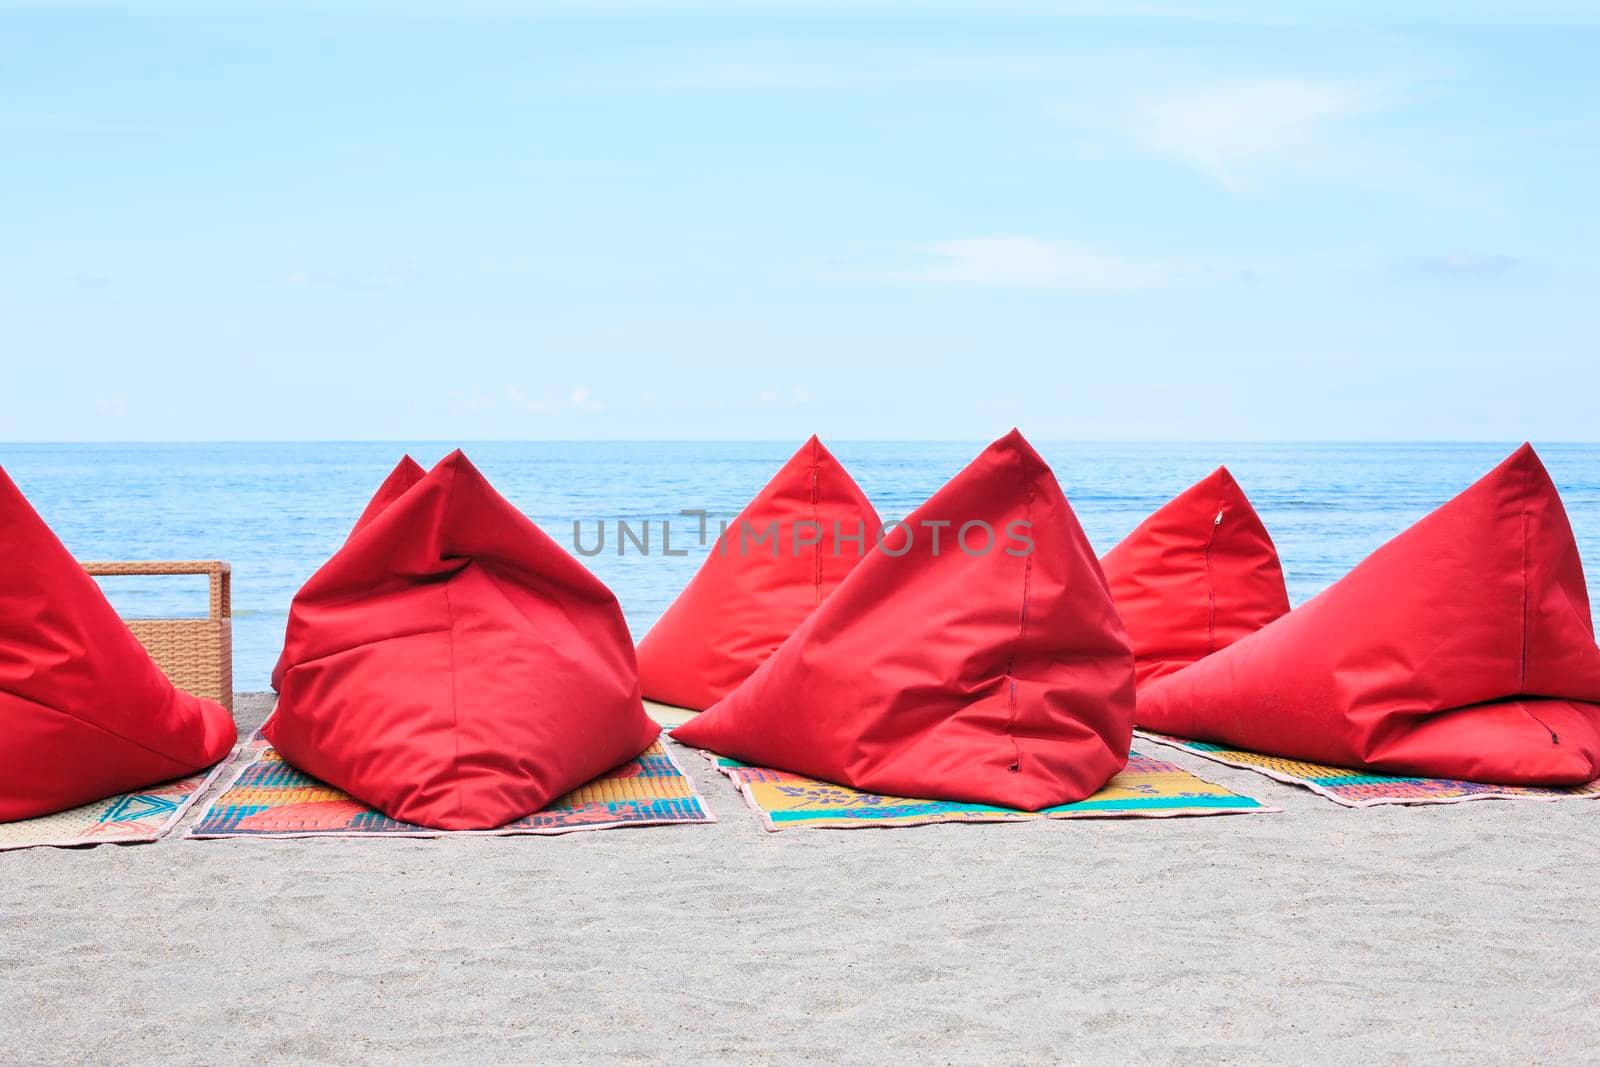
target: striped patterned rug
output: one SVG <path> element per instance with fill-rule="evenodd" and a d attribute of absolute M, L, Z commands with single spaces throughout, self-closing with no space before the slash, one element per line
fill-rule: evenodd
<path fill-rule="evenodd" d="M 1247 769 L 1288 784 L 1304 787 L 1340 804 L 1355 808 L 1392 804 L 1440 804 L 1486 799 L 1518 799 L 1547 801 L 1563 799 L 1590 799 L 1600 797 L 1600 780 L 1572 788 L 1556 788 L 1496 785 L 1449 779 L 1385 775 L 1230 748 L 1226 746 L 1138 730 L 1139 736 L 1230 766 Z"/>
<path fill-rule="evenodd" d="M 225 759 L 212 768 L 188 777 L 37 818 L 0 823 L 0 851 L 45 846 L 66 847 L 112 843 L 147 843 L 160 839 L 175 827 L 195 801 L 207 791 L 229 761 Z"/>
<path fill-rule="evenodd" d="M 634 826 L 716 822 L 716 818 L 662 742 L 658 740 L 638 758 L 558 799 L 545 809 L 500 828 L 480 831 L 447 831 L 396 821 L 286 764 L 259 732 L 247 745 L 247 757 L 227 788 L 206 807 L 185 836 L 192 838 L 286 838 L 309 837 L 402 838 L 466 836 L 555 835 L 578 831 Z"/>
<path fill-rule="evenodd" d="M 702 753 L 733 782 L 769 831 L 806 827 L 843 829 L 914 826 L 941 823 L 990 823 L 1051 819 L 1196 816 L 1272 812 L 1280 811 L 1190 774 L 1174 764 L 1133 752 L 1127 767 L 1094 795 L 1082 801 L 1046 809 L 1036 813 L 981 804 L 882 796 L 779 770 L 755 767 L 709 753 Z"/>

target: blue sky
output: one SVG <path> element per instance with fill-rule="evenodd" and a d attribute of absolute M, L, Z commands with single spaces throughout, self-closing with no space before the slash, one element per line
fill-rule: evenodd
<path fill-rule="evenodd" d="M 407 3 L 0 4 L 0 440 L 681 438 L 990 438 L 1011 427 L 1050 439 L 1596 439 L 1600 398 L 1600 229 L 1595 208 L 1600 140 L 1600 11 L 1591 4 L 898 4 Z"/>

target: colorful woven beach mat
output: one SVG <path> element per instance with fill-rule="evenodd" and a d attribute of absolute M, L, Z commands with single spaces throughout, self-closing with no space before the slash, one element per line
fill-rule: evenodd
<path fill-rule="evenodd" d="M 544 810 L 499 828 L 482 831 L 447 831 L 396 821 L 288 765 L 259 733 L 248 743 L 246 761 L 226 789 L 206 807 L 185 836 L 192 838 L 405 837 L 547 835 L 631 826 L 716 822 L 715 816 L 659 739 L 639 757 L 557 800 Z"/>
<path fill-rule="evenodd" d="M 1241 750 L 1217 744 L 1140 731 L 1140 736 L 1224 764 L 1253 771 L 1279 781 L 1306 788 L 1345 806 L 1364 807 L 1391 804 L 1424 804 L 1451 803 L 1484 799 L 1522 799 L 1529 800 L 1590 799 L 1600 797 L 1600 781 L 1569 788 L 1496 785 L 1449 779 L 1384 775 Z"/>
<path fill-rule="evenodd" d="M 730 778 L 770 832 L 798 827 L 827 828 L 895 827 L 957 822 L 980 823 L 1050 819 L 1195 816 L 1273 812 L 1280 811 L 1197 777 L 1171 763 L 1133 752 L 1126 768 L 1097 793 L 1083 801 L 1031 812 L 980 804 L 881 796 L 783 771 L 750 766 L 728 758 L 702 753 Z"/>
<path fill-rule="evenodd" d="M 146 843 L 158 840 L 174 828 L 195 801 L 203 795 L 229 762 L 225 759 L 210 769 L 185 778 L 48 815 L 0 824 L 0 851 L 43 846 L 66 847 L 113 843 Z"/>

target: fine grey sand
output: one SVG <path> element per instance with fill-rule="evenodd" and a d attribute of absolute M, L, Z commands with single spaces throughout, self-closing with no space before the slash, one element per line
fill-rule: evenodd
<path fill-rule="evenodd" d="M 189 841 L 0 853 L 0 1061 L 212 1063 L 583 1059 L 593 1061 L 1175 1061 L 1181 1059 L 1329 1063 L 1600 1061 L 1600 1002 L 1592 972 L 1600 941 L 1595 853 L 1600 801 L 1490 802 L 1350 811 L 1312 794 L 1165 749 L 1163 757 L 1285 810 L 1277 815 L 768 833 L 706 761 L 677 750 L 721 821 L 715 825 L 605 831 L 554 837 L 400 840 Z M 241 725 L 253 728 L 269 705 L 261 696 L 240 699 Z"/>

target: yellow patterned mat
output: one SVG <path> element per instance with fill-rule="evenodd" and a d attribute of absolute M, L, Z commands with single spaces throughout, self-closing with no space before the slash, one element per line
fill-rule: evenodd
<path fill-rule="evenodd" d="M 1198 816 L 1274 812 L 1279 811 L 1189 773 L 1171 763 L 1132 752 L 1127 767 L 1098 792 L 1083 801 L 1030 812 L 981 804 L 876 795 L 780 770 L 750 766 L 731 759 L 704 753 L 733 782 L 769 831 L 801 827 L 840 828 L 898 827 L 956 822 L 979 823 L 1049 819 Z"/>
<path fill-rule="evenodd" d="M 640 756 L 551 803 L 547 808 L 499 828 L 482 831 L 444 831 L 394 820 L 287 764 L 259 733 L 249 742 L 247 760 L 226 789 L 202 812 L 186 835 L 191 838 L 400 837 L 545 835 L 628 826 L 716 822 L 714 816 L 660 739 Z"/>
<path fill-rule="evenodd" d="M 1600 781 L 1569 788 L 1496 785 L 1451 779 L 1385 775 L 1231 748 L 1227 746 L 1139 730 L 1139 736 L 1230 766 L 1251 770 L 1281 782 L 1304 787 L 1347 807 L 1364 807 L 1391 804 L 1434 804 L 1486 799 L 1558 800 L 1600 798 Z"/>

